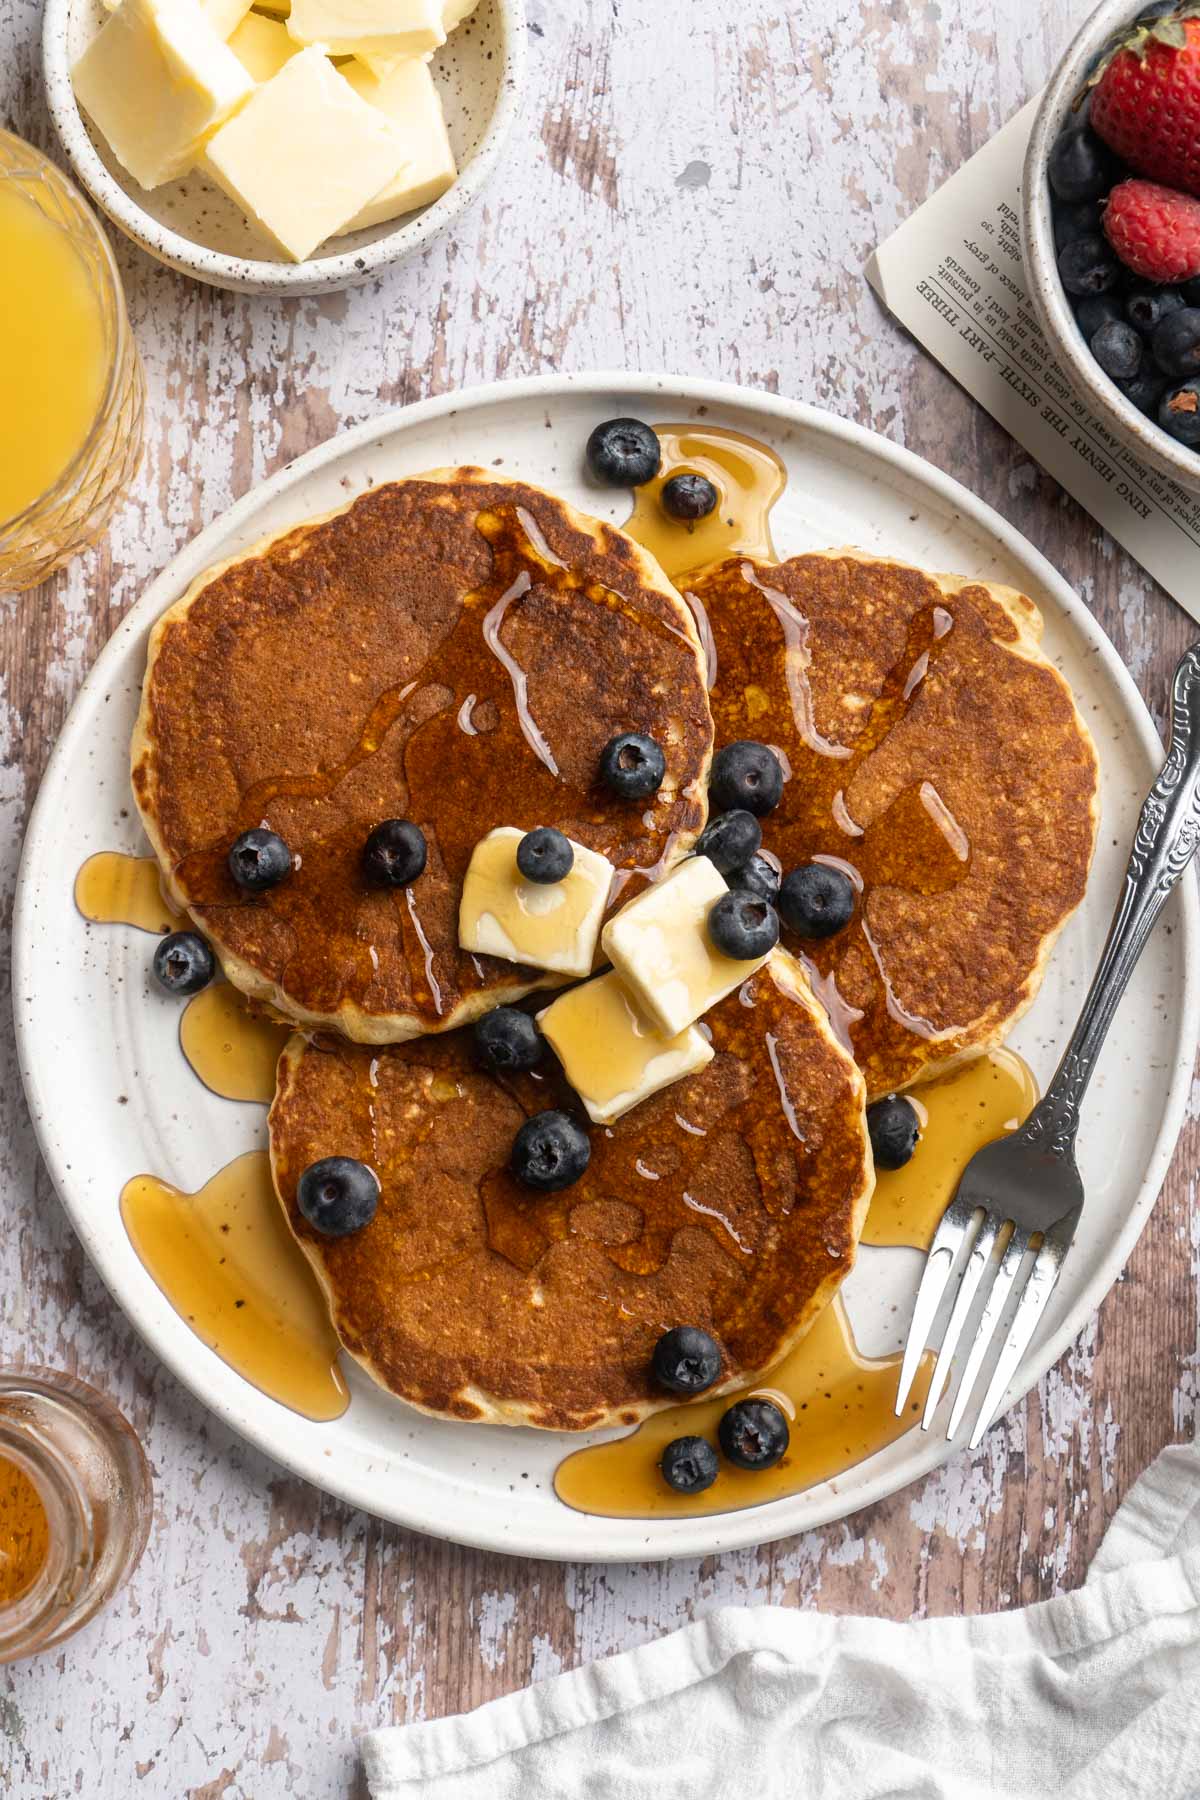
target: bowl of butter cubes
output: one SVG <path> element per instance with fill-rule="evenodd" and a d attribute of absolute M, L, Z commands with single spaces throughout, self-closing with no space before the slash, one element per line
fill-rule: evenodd
<path fill-rule="evenodd" d="M 74 172 L 103 212 L 144 250 L 183 273 L 218 287 L 259 294 L 316 294 L 354 285 L 421 249 L 472 201 L 495 163 L 515 112 L 524 44 L 523 0 L 48 0 L 42 36 L 47 103 Z"/>

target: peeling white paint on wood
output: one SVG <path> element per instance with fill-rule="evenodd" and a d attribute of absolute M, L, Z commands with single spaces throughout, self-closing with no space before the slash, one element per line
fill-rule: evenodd
<path fill-rule="evenodd" d="M 734 20 L 721 0 L 665 8 L 658 0 L 532 0 L 528 89 L 508 157 L 474 212 L 414 263 L 352 293 L 283 303 L 223 295 L 182 281 L 120 242 L 118 252 L 150 384 L 149 444 L 134 493 L 106 544 L 41 591 L 0 601 L 0 917 L 8 925 L 20 831 L 41 769 L 80 678 L 146 581 L 180 545 L 249 487 L 343 425 L 452 386 L 552 369 L 665 366 L 789 393 L 875 427 L 967 481 L 1063 569 L 1111 633 L 1161 722 L 1167 675 L 1194 628 L 1126 557 L 883 315 L 860 275 L 865 256 L 1043 82 L 1090 0 L 1001 0 L 987 13 L 963 0 L 915 9 L 899 0 L 746 0 Z M 200 1800 L 362 1795 L 350 1740 L 364 1727 L 449 1712 L 672 1629 L 724 1602 L 858 1609 L 899 1617 L 1020 1605 L 1078 1583 L 1123 1492 L 1163 1443 L 1193 1431 L 1200 1401 L 1200 1221 L 1194 1184 L 1200 1103 L 1144 1239 L 1098 1318 L 1019 1412 L 921 1484 L 848 1522 L 779 1545 L 665 1566 L 569 1567 L 520 1563 L 437 1544 L 359 1515 L 288 1477 L 206 1415 L 143 1349 L 84 1261 L 36 1159 L 7 1024 L 0 1035 L 0 1356 L 73 1368 L 117 1397 L 145 1440 L 156 1474 L 157 1524 L 145 1562 L 114 1608 L 59 1654 L 0 1674 L 0 1789 L 27 1797 L 117 1794 Z M 48 149 L 52 141 L 38 89 L 37 0 L 0 0 L 0 118 Z"/>

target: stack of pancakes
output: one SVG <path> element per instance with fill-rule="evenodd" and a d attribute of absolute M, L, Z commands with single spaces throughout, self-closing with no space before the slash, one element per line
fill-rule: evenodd
<path fill-rule="evenodd" d="M 155 627 L 133 750 L 133 791 L 171 894 L 210 939 L 231 982 L 298 1025 L 282 1057 L 269 1125 L 276 1186 L 291 1227 L 322 1283 L 341 1340 L 377 1381 L 416 1406 L 444 1416 L 570 1429 L 633 1421 L 668 1402 L 650 1380 L 650 1353 L 661 1332 L 684 1322 L 710 1331 L 723 1348 L 722 1388 L 741 1387 L 787 1353 L 850 1269 L 874 1180 L 864 1105 L 998 1041 L 1035 994 L 1055 935 L 1083 895 L 1096 827 L 1096 755 L 1064 680 L 1039 652 L 1037 609 L 1018 593 L 839 551 L 768 564 L 734 557 L 674 590 L 648 552 L 538 488 L 465 467 L 387 485 L 206 573 Z M 764 839 L 786 868 L 821 856 L 849 870 L 862 892 L 852 925 L 822 944 L 786 939 L 764 968 L 708 1015 L 714 1060 L 593 1135 L 588 1172 L 560 1195 L 534 1195 L 507 1171 L 514 1133 L 529 1113 L 576 1103 L 552 1059 L 518 1079 L 481 1072 L 462 1025 L 561 979 L 458 949 L 458 896 L 474 844 L 494 827 L 553 825 L 612 861 L 614 909 L 687 855 L 704 825 L 714 730 L 717 744 L 748 737 L 773 745 L 788 777 Z M 305 1166 L 331 1154 L 357 1157 L 376 1170 L 383 1191 L 373 1223 L 350 1238 L 322 1238 L 296 1210 L 296 1183 Z M 379 891 L 361 877 L 361 847 L 375 824 L 412 818 L 428 840 L 427 870 L 409 889 Z M 596 776 L 602 746 L 624 730 L 650 734 L 666 754 L 666 780 L 651 802 L 618 801 Z M 293 874 L 254 898 L 234 886 L 225 863 L 232 840 L 255 825 L 280 833 L 294 854 Z"/>

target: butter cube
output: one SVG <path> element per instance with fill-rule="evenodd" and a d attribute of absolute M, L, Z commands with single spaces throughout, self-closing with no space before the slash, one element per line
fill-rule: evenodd
<path fill-rule="evenodd" d="M 229 37 L 229 46 L 255 82 L 261 84 L 270 81 L 299 51 L 299 47 L 279 21 L 250 12 Z"/>
<path fill-rule="evenodd" d="M 365 104 L 319 49 L 309 48 L 293 56 L 208 143 L 205 170 L 288 258 L 301 263 L 328 236 L 343 230 L 364 205 L 399 173 L 404 159 L 391 125 L 377 110 Z"/>
<path fill-rule="evenodd" d="M 728 891 L 724 880 L 708 857 L 696 856 L 684 861 L 669 877 L 645 890 L 608 921 L 602 936 L 603 949 L 637 1005 L 658 1029 L 670 1036 L 681 1032 L 762 966 L 767 957 L 744 960 L 727 958 L 709 942 L 706 919 L 713 904 Z"/>
<path fill-rule="evenodd" d="M 352 231 L 375 225 L 431 203 L 452 185 L 458 172 L 445 125 L 440 96 L 427 64 L 419 58 L 401 61 L 381 80 L 356 61 L 346 66 L 344 76 L 360 97 L 390 118 L 406 162 L 399 176 L 370 200 L 345 229 Z"/>
<path fill-rule="evenodd" d="M 543 1033 L 553 1048 L 569 1081 L 595 1124 L 609 1124 L 643 1100 L 713 1060 L 713 1050 L 700 1031 L 691 1026 L 671 1038 L 657 1031 L 637 1010 L 616 974 L 609 972 L 567 992 L 537 1016 Z"/>
<path fill-rule="evenodd" d="M 475 9 L 479 0 L 444 0 L 442 30 L 448 37 Z M 369 52 L 359 52 L 363 61 L 375 76 L 381 80 L 393 72 L 399 62 L 408 59 L 412 52 L 403 57 L 392 54 L 385 55 Z M 281 6 L 286 12 L 291 0 L 269 0 L 269 4 Z M 433 50 L 424 52 L 426 62 L 432 58 Z"/>
<path fill-rule="evenodd" d="M 211 134 L 245 102 L 254 89 L 249 75 L 194 0 L 123 0 L 73 67 L 72 76 L 76 97 L 123 167 L 147 190 L 186 173 L 194 164 Z"/>
<path fill-rule="evenodd" d="M 563 881 L 549 884 L 527 883 L 516 866 L 516 850 L 524 832 L 503 826 L 487 834 L 476 846 L 465 877 L 459 915 L 459 943 L 464 949 L 545 970 L 577 976 L 590 974 L 613 873 L 607 858 L 572 841 L 574 864 Z"/>
<path fill-rule="evenodd" d="M 201 9 L 220 38 L 227 40 L 240 22 L 250 12 L 251 0 L 199 0 Z M 110 13 L 115 12 L 120 4 L 120 0 L 101 0 L 105 11 Z M 289 0 L 278 0 L 279 4 L 286 6 Z"/>
<path fill-rule="evenodd" d="M 375 53 L 386 56 L 418 56 L 444 44 L 443 0 L 292 0 L 286 28 L 302 44 L 320 44 L 333 54 Z"/>
<path fill-rule="evenodd" d="M 251 0 L 200 0 L 201 8 L 219 37 L 227 41 L 240 23 L 249 15 Z"/>

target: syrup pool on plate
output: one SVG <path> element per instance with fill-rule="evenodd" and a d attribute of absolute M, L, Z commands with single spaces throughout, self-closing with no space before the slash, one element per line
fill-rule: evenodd
<path fill-rule="evenodd" d="M 121 1216 L 136 1253 L 163 1293 L 200 1339 L 260 1390 L 306 1417 L 322 1421 L 338 1417 L 348 1405 L 348 1392 L 338 1365 L 338 1341 L 317 1281 L 292 1237 L 275 1194 L 267 1151 L 250 1151 L 229 1164 L 190 1195 L 150 1174 L 136 1175 L 121 1192 Z"/>
<path fill-rule="evenodd" d="M 558 1465 L 554 1484 L 558 1497 L 578 1510 L 613 1517 L 678 1517 L 735 1510 L 781 1498 L 837 1476 L 906 1433 L 919 1420 L 932 1371 L 933 1356 L 925 1356 L 905 1415 L 898 1419 L 893 1412 L 901 1355 L 867 1359 L 857 1350 L 843 1302 L 835 1297 L 800 1344 L 758 1384 L 745 1391 L 773 1400 L 789 1418 L 790 1444 L 782 1462 L 763 1472 L 744 1471 L 723 1460 L 718 1478 L 706 1492 L 690 1497 L 676 1492 L 664 1482 L 658 1464 L 666 1444 L 682 1435 L 700 1435 L 715 1443 L 719 1419 L 738 1396 L 729 1395 L 670 1408 L 651 1417 L 628 1437 L 575 1452 Z"/>
<path fill-rule="evenodd" d="M 181 921 L 163 895 L 159 867 L 155 857 L 138 857 L 124 853 L 105 851 L 89 857 L 76 874 L 74 897 L 79 912 L 92 923 L 122 924 L 159 935 L 172 931 Z"/>
<path fill-rule="evenodd" d="M 652 553 L 670 578 L 736 553 L 770 561 L 777 560 L 770 532 L 769 515 L 786 484 L 787 474 L 781 459 L 762 442 L 722 427 L 694 424 L 654 426 L 663 454 L 658 476 L 636 490 L 634 511 L 622 528 Z M 691 523 L 672 518 L 663 508 L 660 496 L 667 481 L 683 472 L 704 475 L 718 489 L 718 505 L 707 518 Z"/>
<path fill-rule="evenodd" d="M 338 1342 L 317 1282 L 287 1226 L 273 1189 L 267 1152 L 254 1150 L 222 1168 L 199 1191 L 189 1194 L 151 1174 L 136 1175 L 121 1192 L 121 1215 L 134 1249 L 161 1291 L 203 1341 L 264 1393 L 306 1416 L 323 1420 L 340 1416 L 349 1399 L 338 1364 Z M 291 1028 L 252 1010 L 236 988 L 219 980 L 192 997 L 180 1014 L 180 1049 L 199 1080 L 220 1097 L 267 1105 L 274 1095 L 276 1062 Z M 105 851 L 88 859 L 76 875 L 75 898 L 80 912 L 92 922 L 125 925 L 161 935 L 181 922 L 163 902 L 156 859 Z"/>
<path fill-rule="evenodd" d="M 934 1358 L 927 1352 L 903 1418 L 893 1412 L 901 1353 L 870 1359 L 859 1352 L 841 1296 L 820 1314 L 810 1332 L 763 1380 L 745 1391 L 772 1399 L 789 1418 L 790 1444 L 783 1461 L 766 1472 L 743 1471 L 723 1460 L 714 1486 L 694 1497 L 677 1494 L 664 1481 L 658 1466 L 664 1447 L 677 1436 L 700 1435 L 715 1443 L 719 1419 L 737 1395 L 672 1407 L 655 1415 L 624 1438 L 575 1451 L 559 1465 L 554 1482 L 558 1497 L 579 1510 L 621 1517 L 693 1516 L 766 1503 L 834 1478 L 889 1445 L 915 1425 L 925 1404 Z M 922 1119 L 922 1136 L 915 1155 L 902 1170 L 879 1172 L 862 1243 L 925 1250 L 967 1162 L 978 1148 L 1022 1124 L 1039 1096 L 1032 1073 L 1015 1053 L 1001 1048 L 978 1056 L 909 1095 Z"/>
<path fill-rule="evenodd" d="M 913 1157 L 901 1170 L 879 1170 L 862 1243 L 875 1246 L 908 1246 L 927 1251 L 941 1217 L 952 1197 L 963 1170 L 975 1151 L 1018 1128 L 1027 1119 L 1039 1096 L 1036 1081 L 1026 1063 L 1011 1050 L 1000 1048 L 972 1058 L 946 1075 L 907 1093 L 921 1120 L 921 1135 Z"/>
<path fill-rule="evenodd" d="M 180 1049 L 197 1077 L 216 1095 L 230 1100 L 269 1105 L 275 1094 L 277 1060 L 293 1028 L 268 1016 L 251 1011 L 245 998 L 229 982 L 217 981 L 190 998 L 180 1018 Z"/>

